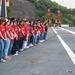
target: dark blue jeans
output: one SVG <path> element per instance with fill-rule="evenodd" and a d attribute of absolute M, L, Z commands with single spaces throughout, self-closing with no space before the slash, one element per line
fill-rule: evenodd
<path fill-rule="evenodd" d="M 46 41 L 47 35 L 47 31 L 45 31 L 44 34 L 44 38 Z"/>
<path fill-rule="evenodd" d="M 2 57 L 4 46 L 4 42 L 1 38 L 0 43 L 0 59 L 2 59 Z"/>
<path fill-rule="evenodd" d="M 38 44 L 40 39 L 40 35 L 38 35 L 37 38 L 37 44 Z"/>
<path fill-rule="evenodd" d="M 40 36 L 40 40 L 44 40 L 44 33 L 41 33 Z"/>
<path fill-rule="evenodd" d="M 37 42 L 37 35 L 33 35 L 33 44 L 34 46 Z"/>
<path fill-rule="evenodd" d="M 4 57 L 8 56 L 8 52 L 10 45 L 10 39 L 8 37 L 7 40 L 4 40 Z"/>
<path fill-rule="evenodd" d="M 30 36 L 28 36 L 27 39 L 27 46 L 29 46 L 30 42 Z"/>
<path fill-rule="evenodd" d="M 14 42 L 11 42 L 10 45 L 8 52 L 8 56 L 9 55 L 13 54 L 11 53 L 12 51 L 12 49 Z"/>

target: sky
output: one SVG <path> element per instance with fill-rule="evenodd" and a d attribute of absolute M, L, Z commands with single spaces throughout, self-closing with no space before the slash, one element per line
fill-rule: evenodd
<path fill-rule="evenodd" d="M 75 8 L 75 0 L 52 0 L 50 1 L 54 1 L 61 5 L 66 7 L 69 8 Z"/>

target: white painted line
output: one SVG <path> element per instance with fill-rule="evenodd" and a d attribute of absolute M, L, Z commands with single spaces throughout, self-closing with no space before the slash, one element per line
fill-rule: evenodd
<path fill-rule="evenodd" d="M 54 28 L 52 26 L 52 28 L 56 35 L 57 34 L 58 34 Z"/>
<path fill-rule="evenodd" d="M 61 29 L 66 31 L 75 35 L 75 32 L 72 31 L 64 28 L 58 27 Z"/>
<path fill-rule="evenodd" d="M 57 35 L 58 38 L 61 43 L 65 49 L 71 59 L 75 66 L 75 55 L 71 49 L 70 48 L 61 37 L 60 35 Z M 55 33 L 55 35 L 57 31 L 52 27 L 52 28 Z"/>

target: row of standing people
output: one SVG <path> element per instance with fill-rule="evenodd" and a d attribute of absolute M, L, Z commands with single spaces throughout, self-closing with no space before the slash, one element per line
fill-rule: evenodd
<path fill-rule="evenodd" d="M 0 23 L 0 61 L 3 62 L 7 62 L 5 61 L 11 58 L 11 55 L 18 55 L 18 52 L 21 51 L 25 50 L 25 49 L 30 47 L 30 45 L 33 46 L 39 43 L 40 42 L 42 42 L 47 39 L 48 24 L 47 22 L 43 23 L 39 22 L 41 21 L 35 22 L 30 22 L 27 20 L 17 21 L 19 22 L 15 21 L 13 21 L 7 20 L 9 21 L 1 20 Z"/>

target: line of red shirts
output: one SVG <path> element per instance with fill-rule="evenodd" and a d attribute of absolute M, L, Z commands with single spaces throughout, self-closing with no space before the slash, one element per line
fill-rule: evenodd
<path fill-rule="evenodd" d="M 11 39 L 11 42 L 14 42 L 14 39 L 16 37 L 19 37 L 17 36 L 22 37 L 24 41 L 25 40 L 26 40 L 27 35 L 30 35 L 30 26 L 25 25 L 23 26 L 19 25 L 15 26 L 15 27 L 10 25 L 8 26 L 0 25 L 0 33 L 2 34 L 3 38 L 0 36 L 0 39 L 6 38 L 8 37 L 9 38 L 7 34 L 6 32 L 8 31 L 11 36 L 12 38 L 13 36 L 14 38 L 13 38 Z M 31 31 L 32 30 L 31 32 L 36 35 L 37 35 L 38 31 L 40 31 L 40 33 L 44 33 L 45 31 L 45 26 L 43 26 L 39 28 L 37 27 L 32 28 L 34 27 L 32 27 Z M 15 37 L 14 37 L 15 34 L 17 35 Z M 7 37 L 5 36 L 7 35 Z M 19 34 L 20 35 L 18 35 L 18 34 Z"/>

